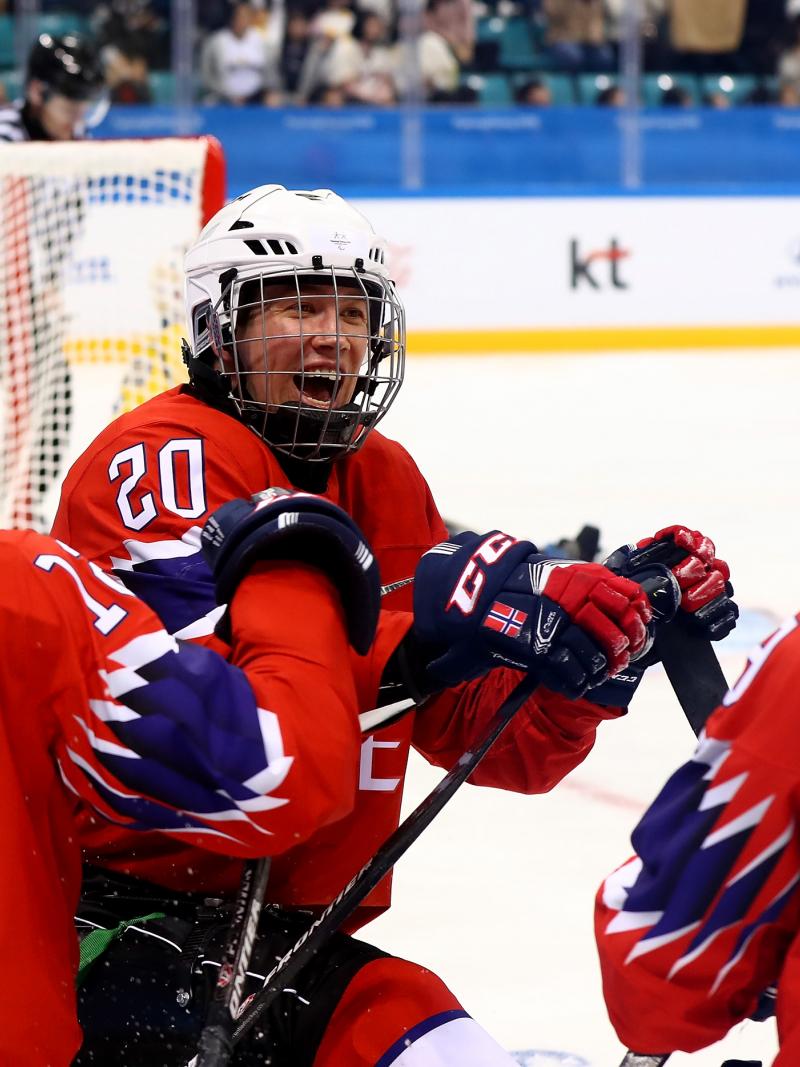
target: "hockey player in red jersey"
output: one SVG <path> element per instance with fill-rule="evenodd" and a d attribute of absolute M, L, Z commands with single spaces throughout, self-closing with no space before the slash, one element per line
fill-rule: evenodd
<path fill-rule="evenodd" d="M 721 1039 L 736 1023 L 763 1012 L 762 993 L 777 984 L 777 1022 L 781 1048 L 775 1066 L 794 1067 L 800 1060 L 800 798 L 800 743 L 796 719 L 800 686 L 800 618 L 792 618 L 756 650 L 743 673 L 708 722 L 691 759 L 670 778 L 632 834 L 636 856 L 604 880 L 596 900 L 596 932 L 608 1012 L 621 1041 L 641 1053 L 693 1052 Z"/>
<path fill-rule="evenodd" d="M 472 779 L 479 784 L 533 793 L 550 789 L 589 753 L 599 721 L 619 716 L 641 670 L 629 670 L 597 702 L 570 698 L 590 684 L 595 651 L 618 672 L 642 638 L 641 618 L 615 613 L 614 598 L 592 601 L 602 576 L 576 569 L 574 584 L 562 573 L 541 570 L 524 585 L 481 538 L 456 537 L 446 550 L 423 556 L 448 535 L 426 484 L 406 450 L 374 429 L 403 380 L 405 318 L 386 263 L 386 244 L 359 213 L 329 191 L 297 192 L 267 185 L 238 198 L 210 221 L 186 259 L 190 384 L 164 394 L 111 424 L 76 463 L 66 479 L 54 531 L 115 572 L 153 607 L 171 633 L 212 644 L 219 613 L 212 576 L 199 550 L 199 528 L 209 511 L 228 499 L 280 484 L 320 493 L 341 506 L 359 522 L 380 563 L 386 616 L 415 604 L 417 618 L 450 622 L 449 603 L 425 600 L 427 587 L 468 605 L 479 600 L 487 555 L 496 570 L 502 612 L 480 599 L 480 612 L 464 610 L 462 623 L 479 622 L 468 638 L 454 625 L 438 655 L 417 634 L 390 657 L 383 675 L 381 702 L 405 706 L 426 697 L 421 709 L 372 734 L 363 742 L 354 812 L 275 860 L 267 899 L 288 909 L 325 906 L 397 825 L 408 750 L 412 743 L 429 761 L 448 768 L 474 742 L 519 675 L 504 664 L 521 661 L 495 656 L 491 641 L 507 636 L 515 627 L 513 597 L 553 593 L 568 617 L 588 624 L 582 635 L 595 641 L 574 678 L 555 677 L 531 699 Z M 295 1020 L 282 1036 L 281 1053 L 296 1063 L 368 1065 L 393 1062 L 389 1048 L 413 1065 L 436 1053 L 444 1062 L 502 1064 L 509 1060 L 471 1020 L 441 982 L 422 968 L 374 953 L 338 965 L 335 994 L 312 1028 Z M 155 835 L 135 837 L 125 829 L 86 826 L 82 838 L 101 888 L 133 877 L 137 892 L 163 898 L 167 886 L 191 929 L 197 904 L 181 894 L 229 895 L 238 883 L 241 865 Z M 732 626 L 735 612 L 725 594 L 727 571 L 707 539 L 675 527 L 662 533 L 687 553 L 676 574 L 684 592 L 682 606 L 719 637 Z M 123 1033 L 99 989 L 85 989 L 82 1008 L 88 1034 L 111 1051 L 134 1032 L 135 1011 Z M 183 972 L 163 981 L 161 1027 L 175 1025 L 175 990 L 192 984 Z M 389 879 L 365 901 L 358 923 L 389 904 Z M 136 966 L 164 971 L 158 948 Z M 515 564 L 521 570 L 535 546 L 528 544 Z M 125 1052 L 132 1067 L 141 1053 L 128 1043 Z M 268 1045 L 248 1053 L 263 1063 Z"/>
<path fill-rule="evenodd" d="M 254 857 L 280 852 L 351 810 L 356 787 L 359 687 L 370 688 L 371 656 L 355 655 L 369 650 L 379 615 L 378 571 L 351 519 L 328 502 L 307 498 L 288 538 L 268 513 L 259 513 L 244 553 L 236 543 L 241 520 L 226 525 L 226 559 L 216 568 L 230 591 L 228 614 L 232 661 L 168 634 L 154 613 L 117 581 L 62 543 L 29 531 L 0 532 L 0 622 L 5 650 L 0 667 L 0 857 L 0 948 L 9 965 L 4 968 L 0 1062 L 21 1067 L 68 1067 L 81 1042 L 74 995 L 79 950 L 73 919 L 81 884 L 80 822 L 154 831 L 227 856 Z M 388 618 L 373 651 L 384 641 L 394 644 L 409 622 Z"/>

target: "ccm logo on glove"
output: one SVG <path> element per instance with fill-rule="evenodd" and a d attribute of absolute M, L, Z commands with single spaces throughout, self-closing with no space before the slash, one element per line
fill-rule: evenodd
<path fill-rule="evenodd" d="M 518 543 L 517 539 L 505 533 L 497 532 L 488 537 L 471 556 L 460 577 L 446 606 L 446 611 L 455 606 L 465 615 L 472 614 L 486 582 L 486 572 L 481 568 L 480 562 L 492 567 L 513 545 Z M 461 546 L 446 542 L 429 551 L 440 554 L 453 554 L 459 550 Z"/>

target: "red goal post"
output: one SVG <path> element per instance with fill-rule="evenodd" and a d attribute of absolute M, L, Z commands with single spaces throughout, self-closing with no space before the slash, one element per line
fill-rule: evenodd
<path fill-rule="evenodd" d="M 186 378 L 180 356 L 180 338 L 186 334 L 182 258 L 204 223 L 224 204 L 225 170 L 221 145 L 212 137 L 54 143 L 36 142 L 0 146 L 0 527 L 23 526 L 47 530 L 57 505 L 60 484 L 68 467 L 96 433 L 113 417 Z"/>

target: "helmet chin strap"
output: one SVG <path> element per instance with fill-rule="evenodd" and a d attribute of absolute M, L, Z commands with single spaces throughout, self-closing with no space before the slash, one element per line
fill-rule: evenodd
<path fill-rule="evenodd" d="M 271 412 L 247 407 L 248 402 L 256 403 L 244 384 L 240 385 L 238 399 L 231 392 L 230 376 L 215 369 L 206 358 L 194 356 L 187 342 L 182 341 L 182 359 L 188 368 L 191 388 L 206 402 L 234 416 L 247 425 L 283 458 L 293 458 L 305 466 L 329 464 L 339 456 L 352 441 L 359 429 L 365 433 L 376 420 L 354 403 L 332 411 L 316 410 L 298 405 L 284 405 Z"/>
<path fill-rule="evenodd" d="M 329 411 L 312 409 L 301 405 L 282 405 L 276 410 L 263 414 L 245 409 L 242 417 L 275 451 L 294 457 L 306 463 L 330 463 L 345 451 L 359 432 L 366 432 L 374 420 L 356 404 L 351 403 L 343 407 Z M 241 395 L 246 399 L 244 388 Z"/>

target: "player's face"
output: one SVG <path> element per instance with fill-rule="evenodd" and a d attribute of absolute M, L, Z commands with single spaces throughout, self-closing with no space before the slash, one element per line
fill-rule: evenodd
<path fill-rule="evenodd" d="M 67 141 L 72 140 L 81 135 L 86 123 L 87 117 L 92 105 L 89 101 L 74 100 L 56 93 L 51 93 L 45 97 L 41 105 L 38 118 L 45 131 L 52 140 L 61 141 Z"/>
<path fill-rule="evenodd" d="M 255 306 L 243 321 L 241 312 L 236 331 L 239 365 L 248 373 L 242 382 L 251 398 L 272 407 L 282 404 L 302 404 L 322 409 L 344 407 L 353 399 L 359 371 L 367 353 L 369 326 L 367 298 L 357 287 L 300 281 L 300 295 L 294 282 L 265 289 L 264 307 Z"/>

